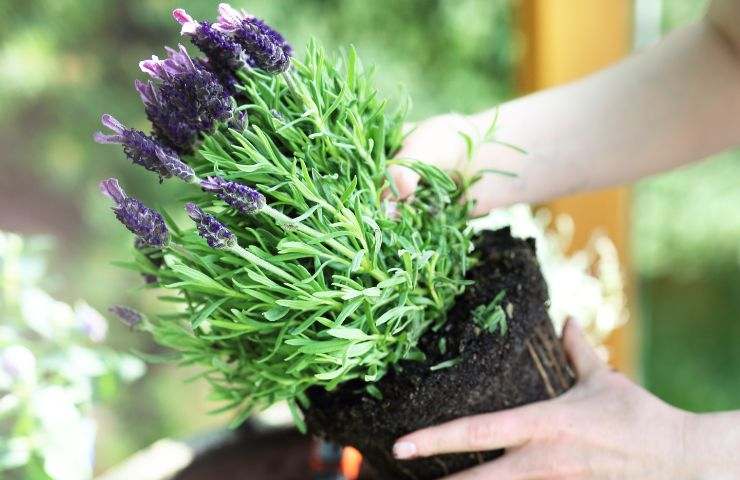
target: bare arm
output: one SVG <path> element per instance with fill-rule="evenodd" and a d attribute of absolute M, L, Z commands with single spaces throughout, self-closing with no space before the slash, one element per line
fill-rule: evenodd
<path fill-rule="evenodd" d="M 535 202 L 575 192 L 620 184 L 696 161 L 740 143 L 740 2 L 733 0 L 714 1 L 706 19 L 675 31 L 658 44 L 615 65 L 576 82 L 523 97 L 500 106 L 496 138 L 523 148 L 529 154 L 523 155 L 493 142 L 482 144 L 471 163 L 464 162 L 464 145 L 457 132 L 463 129 L 474 136 L 486 130 L 494 118 L 495 109 L 464 118 L 456 115 L 446 115 L 423 122 L 409 138 L 399 155 L 428 161 L 446 169 L 457 169 L 469 174 L 490 168 L 514 172 L 519 176 L 513 180 L 488 173 L 470 192 L 478 202 L 477 213 L 484 213 L 494 207 L 520 201 Z M 393 172 L 403 196 L 412 192 L 416 182 L 416 176 L 398 169 Z"/>

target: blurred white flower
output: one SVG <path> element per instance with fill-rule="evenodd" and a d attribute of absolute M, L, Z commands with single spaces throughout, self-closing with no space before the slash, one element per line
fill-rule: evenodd
<path fill-rule="evenodd" d="M 22 292 L 21 297 L 21 311 L 24 319 L 29 327 L 44 338 L 51 340 L 57 338 L 64 338 L 75 325 L 76 321 L 73 309 L 68 305 L 54 299 L 49 295 L 41 290 L 36 288 L 29 288 Z"/>
<path fill-rule="evenodd" d="M 555 219 L 554 226 L 549 211 L 541 209 L 534 215 L 529 205 L 519 204 L 508 208 L 496 210 L 489 215 L 473 222 L 475 229 L 495 229 L 510 225 L 513 236 L 523 238 L 535 238 L 538 260 L 549 289 L 550 299 L 549 313 L 557 330 L 561 330 L 568 316 L 577 319 L 594 345 L 601 346 L 609 334 L 627 320 L 622 274 L 616 249 L 609 237 L 596 233 L 587 249 L 570 254 L 566 254 L 574 229 L 573 221 L 570 217 L 562 215 Z"/>
<path fill-rule="evenodd" d="M 128 355 L 121 358 L 118 364 L 118 373 L 123 381 L 127 382 L 131 382 L 143 376 L 146 370 L 146 365 L 141 359 Z"/>
<path fill-rule="evenodd" d="M 26 464 L 31 456 L 32 448 L 30 439 L 26 437 L 14 437 L 16 438 L 11 438 L 6 442 L 0 442 L 0 472 L 3 469 L 10 469 Z"/>
<path fill-rule="evenodd" d="M 33 398 L 31 404 L 35 416 L 40 421 L 41 429 L 37 434 L 38 447 L 44 459 L 44 468 L 47 474 L 56 480 L 84 480 L 92 477 L 92 457 L 91 453 L 94 445 L 95 431 L 94 422 L 89 418 L 82 415 L 77 406 L 74 396 L 66 389 L 60 386 L 55 385 L 37 390 Z"/>
<path fill-rule="evenodd" d="M 0 354 L 0 363 L 5 373 L 9 376 L 11 380 L 26 382 L 28 383 L 34 381 L 36 377 L 36 358 L 31 350 L 24 346 L 20 345 L 13 345 L 4 348 Z"/>
<path fill-rule="evenodd" d="M 12 433 L 0 435 L 0 478 L 5 478 L 5 472 L 12 469 L 11 478 L 37 478 L 42 469 L 45 477 L 55 480 L 86 480 L 92 478 L 94 456 L 95 424 L 90 416 L 95 400 L 96 382 L 103 377 L 108 381 L 131 381 L 144 373 L 143 362 L 100 345 L 107 335 L 107 321 L 93 308 L 80 300 L 74 308 L 53 298 L 35 285 L 43 276 L 43 262 L 41 258 L 24 254 L 24 243 L 21 237 L 0 232 L 0 313 L 2 317 L 0 328 L 0 407 L 1 427 Z"/>
<path fill-rule="evenodd" d="M 83 332 L 95 343 L 99 343 L 105 340 L 108 329 L 108 324 L 106 319 L 96 310 L 91 307 L 84 301 L 78 301 L 75 305 L 74 309 L 76 317 Z"/>

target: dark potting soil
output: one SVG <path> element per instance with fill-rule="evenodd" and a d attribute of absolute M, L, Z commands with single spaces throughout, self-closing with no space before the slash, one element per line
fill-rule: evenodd
<path fill-rule="evenodd" d="M 547 288 L 536 259 L 534 241 L 512 238 L 509 228 L 482 232 L 476 240 L 480 263 L 469 272 L 468 279 L 473 281 L 448 314 L 448 319 L 441 331 L 425 333 L 420 342 L 420 348 L 427 355 L 424 362 L 403 362 L 375 384 L 382 394 L 382 400 L 366 394 L 362 381 L 348 382 L 331 393 L 318 387 L 308 392 L 312 405 L 304 412 L 309 431 L 333 442 L 358 448 L 377 479 L 425 480 L 439 478 L 501 456 L 502 451 L 495 451 L 444 455 L 423 459 L 400 461 L 393 458 L 391 451 L 394 441 L 406 433 L 461 417 L 505 409 L 557 396 L 572 386 L 574 377 L 568 365 L 560 340 L 555 333 L 547 312 L 548 295 Z M 472 312 L 477 306 L 489 304 L 502 290 L 506 292 L 502 304 L 507 316 L 507 334 L 483 332 L 473 321 Z M 454 366 L 434 371 L 429 367 L 454 358 L 459 362 Z M 442 337 L 447 346 L 442 352 L 439 345 Z"/>

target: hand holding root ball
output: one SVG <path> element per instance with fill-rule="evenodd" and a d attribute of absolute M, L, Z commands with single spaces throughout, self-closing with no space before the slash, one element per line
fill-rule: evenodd
<path fill-rule="evenodd" d="M 398 440 L 393 451 L 398 459 L 458 452 L 506 449 L 505 455 L 498 460 L 452 476 L 448 480 L 519 479 L 636 479 L 659 478 L 672 479 L 697 478 L 688 454 L 692 439 L 694 417 L 663 402 L 638 386 L 621 374 L 610 370 L 588 343 L 577 324 L 571 320 L 564 330 L 564 344 L 580 381 L 574 388 L 554 400 L 532 404 L 506 411 L 463 418 L 412 433 Z"/>

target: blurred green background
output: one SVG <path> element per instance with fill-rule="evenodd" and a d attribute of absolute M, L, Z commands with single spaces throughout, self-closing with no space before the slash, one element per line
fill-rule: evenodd
<path fill-rule="evenodd" d="M 0 221 L 0 230 L 50 234 L 58 238 L 58 251 L 47 286 L 63 300 L 83 297 L 103 311 L 111 303 L 125 303 L 145 309 L 154 300 L 148 292 L 142 294 L 137 276 L 111 266 L 109 262 L 126 258 L 131 236 L 111 220 L 108 206 L 96 190 L 100 179 L 117 175 L 147 202 L 165 207 L 182 193 L 176 181 L 159 185 L 150 173 L 131 168 L 118 149 L 94 144 L 91 139 L 103 112 L 112 113 L 125 123 L 147 130 L 146 120 L 132 84 L 138 74 L 137 61 L 178 42 L 178 27 L 168 14 L 176 6 L 184 7 L 197 18 L 213 17 L 216 3 L 202 0 L 0 0 Z M 686 169 L 641 182 L 635 187 L 632 240 L 643 348 L 643 381 L 651 390 L 675 405 L 696 410 L 740 408 L 740 351 L 733 340 L 740 337 L 740 197 L 740 157 L 733 152 Z M 514 96 L 514 74 L 521 50 L 512 1 L 470 0 L 281 0 L 249 0 L 248 10 L 269 20 L 299 49 L 312 34 L 331 48 L 355 44 L 364 62 L 377 65 L 378 83 L 391 98 L 407 91 L 414 98 L 413 119 L 452 110 L 470 113 Z M 113 407 L 100 411 L 99 467 L 107 467 L 160 437 L 187 435 L 225 420 L 206 415 L 206 392 L 201 384 L 181 382 L 192 373 L 154 365 L 147 376 L 121 395 Z M 662 26 L 664 32 L 701 16 L 706 0 L 663 1 Z M 155 350 L 145 340 L 114 324 L 111 341 L 116 347 Z"/>

